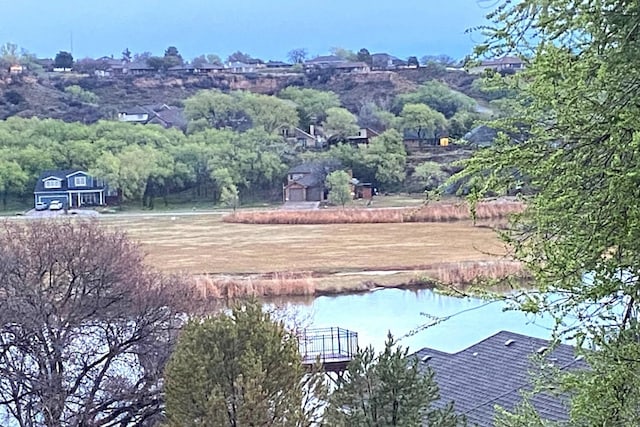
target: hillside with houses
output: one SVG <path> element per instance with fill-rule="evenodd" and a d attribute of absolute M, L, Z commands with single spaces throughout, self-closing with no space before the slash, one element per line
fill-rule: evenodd
<path fill-rule="evenodd" d="M 35 203 L 50 203 L 55 195 L 64 206 L 87 204 L 76 194 L 47 194 L 59 187 L 33 192 L 33 181 L 45 172 L 66 182 L 66 171 L 79 172 L 111 181 L 111 201 L 140 203 L 153 209 L 155 197 L 181 194 L 189 200 L 231 205 L 260 200 L 326 202 L 328 191 L 326 183 L 329 173 L 340 170 L 349 172 L 353 196 L 368 199 L 378 192 L 421 193 L 434 190 L 460 169 L 459 161 L 469 157 L 477 147 L 490 145 L 498 133 L 483 123 L 509 113 L 509 101 L 515 94 L 495 84 L 524 66 L 522 61 L 507 57 L 466 68 L 443 57 L 403 60 L 386 53 L 340 52 L 308 59 L 293 55 L 291 63 L 256 59 L 237 51 L 224 62 L 212 55 L 184 61 L 174 46 L 167 49 L 163 57 L 123 53 L 123 58 L 73 59 L 69 52 L 61 52 L 52 60 L 7 55 L 7 45 L 0 63 L 0 119 L 14 151 L 1 154 L 7 162 L 19 162 L 15 185 L 4 187 L 3 203 L 6 207 L 7 197 L 25 201 L 36 193 Z M 36 164 L 23 163 L 33 150 L 38 151 L 42 160 Z M 21 129 L 27 129 L 37 139 L 20 141 Z M 58 131 L 46 131 L 52 118 Z M 458 191 L 457 187 L 445 188 L 449 194 Z M 124 175 L 136 176 L 134 183 Z"/>
<path fill-rule="evenodd" d="M 369 53 L 364 49 L 357 53 L 341 50 L 333 54 L 307 59 L 299 51 L 296 57 L 293 50 L 290 54 L 292 61 L 286 62 L 253 58 L 247 54 L 236 52 L 224 61 L 214 55 L 196 57 L 190 61 L 184 61 L 175 47 L 169 47 L 162 57 L 145 54 L 133 55 L 126 49 L 121 58 L 107 56 L 74 60 L 69 52 L 60 52 L 55 59 L 5 54 L 0 60 L 0 120 L 12 116 L 50 118 L 87 123 L 117 119 L 123 111 L 145 105 L 166 105 L 180 107 L 184 99 L 203 89 L 217 89 L 225 92 L 239 90 L 272 95 L 289 86 L 303 87 L 331 91 L 338 94 L 344 107 L 360 117 L 367 108 L 375 107 L 389 110 L 397 94 L 412 92 L 420 84 L 430 80 L 441 81 L 453 89 L 474 97 L 482 94 L 472 88 L 473 81 L 486 69 L 509 73 L 525 66 L 521 59 L 508 57 L 483 62 L 467 68 L 447 57 L 424 57 L 421 63 L 415 56 L 404 60 L 387 53 Z"/>

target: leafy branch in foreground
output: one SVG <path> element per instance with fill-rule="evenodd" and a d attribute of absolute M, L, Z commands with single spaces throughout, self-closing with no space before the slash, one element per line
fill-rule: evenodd
<path fill-rule="evenodd" d="M 503 138 L 492 147 L 481 151 L 469 164 L 464 174 L 478 181 L 483 190 L 503 191 L 522 179 L 533 195 L 527 201 L 527 210 L 516 218 L 504 236 L 514 249 L 516 258 L 526 263 L 539 289 L 522 298 L 522 309 L 548 313 L 556 318 L 556 333 L 592 344 L 598 351 L 587 356 L 597 364 L 600 357 L 607 358 L 626 375 L 628 387 L 638 387 L 637 370 L 638 358 L 621 356 L 620 348 L 637 350 L 640 331 L 638 324 L 640 293 L 640 175 L 638 168 L 640 149 L 640 48 L 636 40 L 640 23 L 640 4 L 631 1 L 613 0 L 578 2 L 563 0 L 524 0 L 502 3 L 491 16 L 494 26 L 485 28 L 488 43 L 477 50 L 481 54 L 489 52 L 495 56 L 512 53 L 528 58 L 528 69 L 514 77 L 522 88 L 518 107 L 508 121 Z M 640 399 L 633 393 L 608 393 L 604 400 L 597 390 L 616 389 L 616 378 L 604 376 L 602 387 L 597 387 L 596 371 L 584 374 L 576 388 L 587 390 L 589 405 L 585 404 L 584 394 L 575 395 L 572 419 L 577 425 L 632 425 Z M 614 414 L 606 410 L 615 407 L 620 409 Z M 607 401 L 607 409 L 599 405 Z"/>

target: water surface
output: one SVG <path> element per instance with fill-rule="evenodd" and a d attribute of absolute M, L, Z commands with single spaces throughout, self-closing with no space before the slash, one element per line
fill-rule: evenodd
<path fill-rule="evenodd" d="M 287 303 L 300 313 L 312 315 L 313 327 L 339 326 L 358 332 L 360 346 L 372 345 L 377 349 L 382 349 L 388 331 L 401 340 L 402 346 L 409 346 L 411 351 L 416 351 L 424 347 L 429 347 L 448 352 L 457 352 L 501 330 L 505 330 L 546 339 L 550 338 L 553 321 L 547 317 L 535 316 L 517 311 L 504 311 L 505 302 L 493 302 L 472 298 L 460 298 L 444 295 L 428 290 L 418 290 L 386 289 L 373 292 L 351 295 L 323 296 L 315 298 L 311 304 L 297 303 Z M 405 336 L 423 324 L 433 324 L 434 320 L 424 314 L 440 318 L 452 316 L 448 319 L 410 336 Z"/>

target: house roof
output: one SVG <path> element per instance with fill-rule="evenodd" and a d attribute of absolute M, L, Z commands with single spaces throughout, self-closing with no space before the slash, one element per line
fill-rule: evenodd
<path fill-rule="evenodd" d="M 184 110 L 181 108 L 164 104 L 157 105 L 136 106 L 128 108 L 123 108 L 118 112 L 130 115 L 135 115 L 146 114 L 149 116 L 144 121 L 144 123 L 160 124 L 165 127 L 171 127 L 186 128 L 187 122 L 186 118 L 184 116 Z"/>
<path fill-rule="evenodd" d="M 481 62 L 482 67 L 483 66 L 494 66 L 510 64 L 522 64 L 525 62 L 519 58 L 511 56 L 504 56 L 504 57 L 487 60 Z"/>
<path fill-rule="evenodd" d="M 549 363 L 562 370 L 587 369 L 586 363 L 575 355 L 574 347 L 560 343 L 548 353 L 541 356 L 544 360 L 544 364 L 536 364 L 532 357 L 538 355 L 541 349 L 551 348 L 550 341 L 506 331 L 500 331 L 492 336 L 459 352 L 450 354 L 426 347 L 414 354 L 421 360 L 421 366 L 428 366 L 434 371 L 436 380 L 439 386 L 441 398 L 437 405 L 444 405 L 453 400 L 457 412 L 466 416 L 471 425 L 483 426 L 494 426 L 495 406 L 499 406 L 507 410 L 512 410 L 522 399 L 522 392 L 531 389 L 531 375 L 537 373 L 544 375 L 544 365 L 549 370 Z M 567 396 L 559 396 L 547 394 L 537 394 L 530 400 L 542 418 L 552 421 L 566 420 L 568 416 Z"/>
<path fill-rule="evenodd" d="M 310 187 L 320 185 L 324 185 L 324 182 L 328 174 L 341 168 L 341 163 L 336 160 L 328 160 L 330 161 L 318 162 L 308 162 L 297 165 L 288 170 L 288 174 L 303 174 L 305 175 L 288 183 L 290 184 L 295 182 L 306 187 Z"/>
<path fill-rule="evenodd" d="M 234 62 L 232 62 L 228 63 L 228 67 L 231 68 L 255 68 L 255 65 L 257 64 L 252 64 L 236 61 Z"/>
<path fill-rule="evenodd" d="M 123 113 L 129 115 L 151 114 L 153 112 L 146 108 L 141 106 L 133 106 L 135 107 L 123 108 L 118 112 Z"/>
<path fill-rule="evenodd" d="M 342 61 L 344 62 L 336 63 L 333 68 L 343 69 L 347 69 L 364 68 L 368 67 L 368 64 L 364 63 L 365 62 L 353 61 Z"/>
<path fill-rule="evenodd" d="M 41 172 L 37 180 L 35 185 L 34 192 L 55 192 L 66 191 L 68 190 L 66 178 L 74 175 L 78 173 L 83 173 L 88 175 L 86 172 L 79 169 L 68 169 L 64 170 L 46 170 Z M 61 187 L 54 189 L 48 189 L 44 187 L 44 181 L 49 179 L 55 179 L 61 181 Z M 95 182 L 93 187 L 89 188 L 104 188 L 102 187 L 95 187 Z"/>
<path fill-rule="evenodd" d="M 183 108 L 173 107 L 168 109 L 163 109 L 155 111 L 154 117 L 149 120 L 149 123 L 158 123 L 163 125 L 166 127 L 171 127 L 186 128 L 187 122 L 186 118 L 184 117 Z"/>
<path fill-rule="evenodd" d="M 290 133 L 291 132 L 294 134 L 286 136 L 286 138 L 297 138 L 316 139 L 316 137 L 305 131 L 297 127 L 292 128 L 286 125 L 284 125 L 279 128 L 282 129 L 288 129 Z"/>
<path fill-rule="evenodd" d="M 202 64 L 199 66 L 195 68 L 197 68 L 205 70 L 224 69 L 224 67 L 220 65 L 216 64 L 204 63 L 206 64 Z"/>
<path fill-rule="evenodd" d="M 497 130 L 486 125 L 479 125 L 463 136 L 463 139 L 472 144 L 477 146 L 484 147 L 492 145 L 494 141 L 498 134 Z"/>
<path fill-rule="evenodd" d="M 325 56 L 318 56 L 315 58 L 306 61 L 307 64 L 314 64 L 331 63 L 335 63 L 346 62 L 344 59 L 338 56 L 334 55 L 329 55 Z"/>
<path fill-rule="evenodd" d="M 138 61 L 130 63 L 127 68 L 133 70 L 153 70 L 153 67 L 149 66 L 146 61 Z"/>
<path fill-rule="evenodd" d="M 289 67 L 292 65 L 281 61 L 274 61 L 268 60 L 270 61 L 266 62 L 266 67 L 269 68 Z"/>

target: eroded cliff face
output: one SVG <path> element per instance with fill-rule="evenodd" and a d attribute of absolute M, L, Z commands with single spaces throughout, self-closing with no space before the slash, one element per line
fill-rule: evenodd
<path fill-rule="evenodd" d="M 69 73 L 49 73 L 39 76 L 27 74 L 13 76 L 0 74 L 0 119 L 14 116 L 51 118 L 89 123 L 102 119 L 114 119 L 120 109 L 139 105 L 158 104 L 181 105 L 183 100 L 204 89 L 217 89 L 223 91 L 241 90 L 270 95 L 276 94 L 285 87 L 295 86 L 334 91 L 339 95 L 344 106 L 358 115 L 363 107 L 374 104 L 382 108 L 389 108 L 397 94 L 411 91 L 426 77 L 418 71 L 407 73 L 388 71 L 379 71 L 368 73 L 339 73 L 334 70 L 319 70 L 307 73 L 258 73 L 240 74 L 222 73 L 203 76 L 138 76 L 100 77 Z M 93 105 L 80 102 L 65 92 L 65 88 L 75 84 L 95 94 L 99 101 Z"/>

